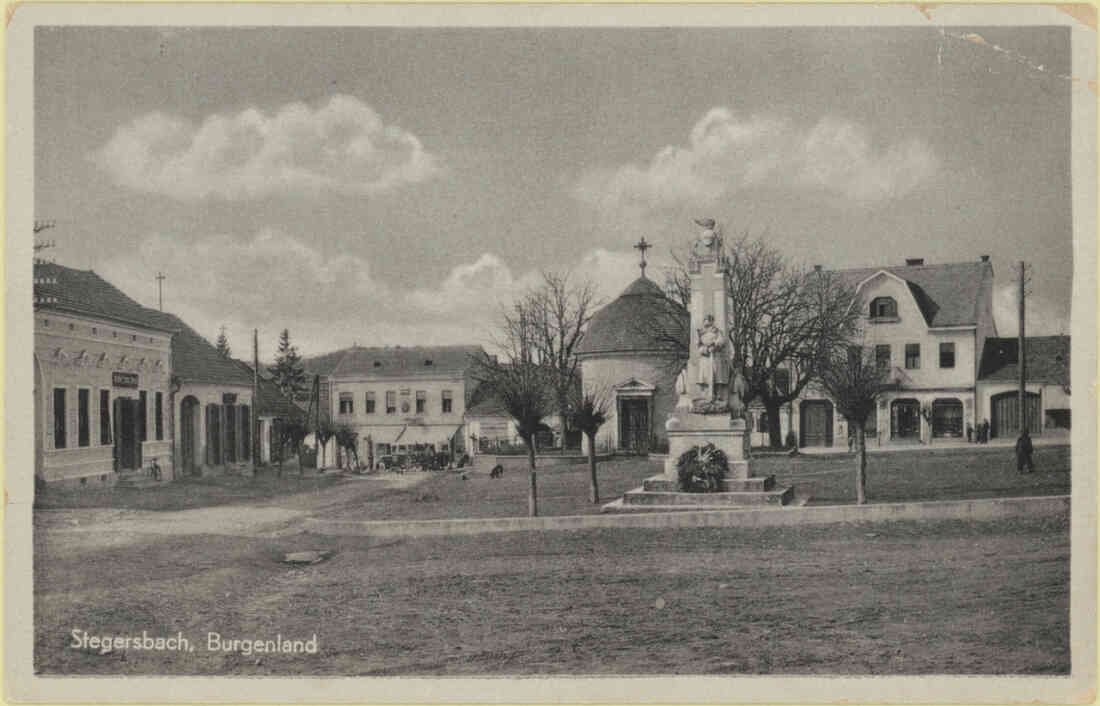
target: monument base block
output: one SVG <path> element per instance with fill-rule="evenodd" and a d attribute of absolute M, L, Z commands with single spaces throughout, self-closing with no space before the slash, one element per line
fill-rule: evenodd
<path fill-rule="evenodd" d="M 680 409 L 665 423 L 669 441 L 669 453 L 663 474 L 646 479 L 641 487 L 627 492 L 615 507 L 604 506 L 609 511 L 698 509 L 743 509 L 749 507 L 785 506 L 792 501 L 794 494 L 793 486 L 777 487 L 774 475 L 755 477 L 752 467 L 748 433 L 744 420 L 730 418 L 728 414 L 700 414 Z M 710 444 L 727 455 L 728 471 L 720 492 L 698 493 L 681 492 L 676 464 L 681 455 L 695 447 L 700 447 Z"/>

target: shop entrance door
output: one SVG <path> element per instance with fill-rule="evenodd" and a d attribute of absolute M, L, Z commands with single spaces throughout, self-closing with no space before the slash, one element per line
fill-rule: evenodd
<path fill-rule="evenodd" d="M 141 468 L 142 462 L 141 449 L 137 426 L 139 405 L 137 401 L 129 398 L 116 398 L 114 402 L 115 438 L 114 451 L 119 471 L 130 470 Z"/>

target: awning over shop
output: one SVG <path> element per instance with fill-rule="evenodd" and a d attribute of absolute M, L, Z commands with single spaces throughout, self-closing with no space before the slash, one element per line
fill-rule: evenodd
<path fill-rule="evenodd" d="M 406 428 L 405 426 L 387 426 L 385 427 L 378 427 L 368 428 L 362 435 L 364 439 L 369 436 L 374 444 L 395 444 Z"/>
<path fill-rule="evenodd" d="M 398 438 L 396 443 L 407 446 L 420 445 L 435 445 L 437 448 L 448 445 L 460 427 L 459 425 L 429 425 L 425 426 L 411 425 L 406 427 L 404 432 Z"/>

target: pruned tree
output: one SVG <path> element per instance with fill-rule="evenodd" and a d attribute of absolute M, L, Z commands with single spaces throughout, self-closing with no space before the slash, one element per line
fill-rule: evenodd
<path fill-rule="evenodd" d="M 525 350 L 517 346 L 505 348 L 504 360 L 484 352 L 480 352 L 471 358 L 471 376 L 499 401 L 502 407 L 514 422 L 518 433 L 527 448 L 529 463 L 529 484 L 528 503 L 530 517 L 538 515 L 535 445 L 537 432 L 546 428 L 544 421 L 553 411 L 556 405 L 552 371 L 548 367 L 535 362 L 526 354 Z"/>
<path fill-rule="evenodd" d="M 231 349 L 227 339 L 226 326 L 220 326 L 219 334 L 216 340 L 216 349 L 221 356 L 227 358 L 231 357 Z"/>
<path fill-rule="evenodd" d="M 591 386 L 587 389 L 575 385 L 571 403 L 569 417 L 574 428 L 584 433 L 588 442 L 588 459 L 590 479 L 590 500 L 594 505 L 600 502 L 599 495 L 596 453 L 596 436 L 600 428 L 606 423 L 612 407 L 613 399 L 612 390 L 605 386 Z"/>
<path fill-rule="evenodd" d="M 858 459 L 856 483 L 858 504 L 866 504 L 866 477 L 867 459 L 865 430 L 869 416 L 875 413 L 877 401 L 881 395 L 890 385 L 890 368 L 878 364 L 871 346 L 853 345 L 846 346 L 838 345 L 828 351 L 818 369 L 820 384 L 829 395 L 838 411 L 854 429 Z"/>
<path fill-rule="evenodd" d="M 780 408 L 796 399 L 819 374 L 822 364 L 832 350 L 847 343 L 855 332 L 860 312 L 855 302 L 855 290 L 834 273 L 793 265 L 762 237 L 751 238 L 747 234 L 728 243 L 729 281 L 727 330 L 734 364 L 740 366 L 746 385 L 745 404 L 758 397 L 766 410 L 770 446 L 782 447 Z M 690 280 L 687 256 L 681 253 L 673 257 L 677 264 L 666 274 L 666 291 L 687 301 L 690 297 Z M 686 353 L 691 333 L 687 332 L 681 345 Z"/>
<path fill-rule="evenodd" d="M 317 469 L 323 469 L 326 464 L 326 448 L 328 441 L 336 435 L 337 428 L 331 421 L 326 418 L 321 418 L 313 430 L 320 448 L 320 461 Z"/>
<path fill-rule="evenodd" d="M 279 434 L 277 440 L 281 474 L 281 463 L 288 449 L 297 453 L 303 441 L 309 432 L 303 418 L 293 418 L 291 419 L 283 420 L 278 427 Z"/>
<path fill-rule="evenodd" d="M 358 467 L 360 461 L 358 453 L 358 436 L 355 430 L 350 426 L 345 424 L 337 427 L 334 434 L 338 447 L 344 450 L 349 456 L 354 458 L 356 467 Z"/>
<path fill-rule="evenodd" d="M 566 272 L 543 271 L 541 283 L 527 291 L 510 309 L 502 312 L 504 336 L 509 339 L 510 347 L 518 351 L 520 359 L 530 361 L 546 368 L 556 404 L 555 408 L 561 420 L 563 440 L 570 430 L 569 409 L 571 395 L 577 379 L 578 361 L 575 352 L 587 325 L 600 305 L 595 285 L 589 280 L 576 278 Z"/>
<path fill-rule="evenodd" d="M 304 366 L 296 347 L 290 344 L 289 330 L 284 328 L 280 335 L 275 361 L 275 365 L 268 368 L 273 380 L 285 396 L 292 400 L 299 399 L 306 389 L 306 376 Z"/>

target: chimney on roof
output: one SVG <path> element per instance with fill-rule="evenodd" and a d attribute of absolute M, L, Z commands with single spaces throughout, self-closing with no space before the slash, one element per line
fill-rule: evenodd
<path fill-rule="evenodd" d="M 988 262 L 990 257 L 989 255 L 981 255 L 980 257 L 980 261 L 983 262 Z"/>
<path fill-rule="evenodd" d="M 924 265 L 924 258 L 906 258 L 906 266 L 920 266 Z"/>

